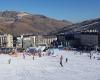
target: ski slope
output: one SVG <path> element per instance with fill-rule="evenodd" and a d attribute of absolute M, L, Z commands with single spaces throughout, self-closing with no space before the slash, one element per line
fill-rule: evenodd
<path fill-rule="evenodd" d="M 33 59 L 32 61 L 32 56 L 26 56 L 25 60 L 24 58 L 23 60 L 22 56 L 16 57 L 12 57 L 8 55 L 5 55 L 1 54 L 0 57 L 0 80 L 100 80 L 100 60 L 92 59 L 90 60 L 88 56 L 86 54 L 84 55 L 80 55 L 78 54 L 74 55 L 74 51 L 64 51 L 60 50 L 58 55 L 56 57 L 50 56 L 44 56 L 40 58 L 36 56 L 34 61 Z M 63 63 L 64 67 L 62 67 L 60 66 L 59 61 L 60 53 L 64 56 Z M 8 59 L 11 58 L 11 64 L 8 64 Z M 68 63 L 65 62 L 65 58 L 67 57 L 68 59 Z M 58 52 L 56 53 L 55 51 L 56 55 Z"/>

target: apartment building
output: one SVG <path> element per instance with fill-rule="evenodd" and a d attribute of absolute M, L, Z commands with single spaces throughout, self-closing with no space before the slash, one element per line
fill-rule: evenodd
<path fill-rule="evenodd" d="M 13 47 L 13 36 L 10 34 L 0 34 L 0 47 L 9 47 L 7 48 L 12 47 Z"/>
<path fill-rule="evenodd" d="M 76 32 L 72 34 L 65 34 L 65 32 L 62 34 L 57 35 L 58 42 L 59 41 L 61 42 L 64 43 L 63 46 L 68 45 L 73 47 L 86 46 L 90 47 L 89 46 L 91 47 L 100 46 L 100 35 L 99 31 L 94 29 L 89 29 L 91 30 L 84 30 L 77 32 Z M 67 43 L 69 44 L 66 44 Z"/>
<path fill-rule="evenodd" d="M 93 46 L 99 46 L 100 41 L 99 38 L 100 35 L 98 31 L 96 30 L 85 30 L 87 31 L 82 31 L 80 37 L 80 41 L 82 45 L 91 46 L 95 47 Z"/>
<path fill-rule="evenodd" d="M 51 42 L 54 42 L 52 41 L 57 40 L 57 37 L 56 36 L 44 35 L 34 35 L 30 34 L 32 35 L 28 34 L 24 34 L 26 35 L 23 35 L 23 37 L 19 36 L 21 37 L 17 37 L 18 42 L 17 47 L 21 47 L 25 48 L 30 47 L 43 46 L 47 46 L 48 48 L 51 44 Z"/>
<path fill-rule="evenodd" d="M 36 36 L 36 46 L 44 45 L 48 47 L 52 46 L 51 45 L 51 41 L 52 42 L 57 40 L 57 37 L 53 35 L 44 35 L 40 36 Z"/>

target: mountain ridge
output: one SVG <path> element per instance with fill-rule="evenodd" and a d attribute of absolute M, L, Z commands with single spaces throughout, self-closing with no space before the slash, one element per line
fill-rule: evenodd
<path fill-rule="evenodd" d="M 100 32 L 100 18 L 95 18 L 97 19 L 92 19 L 84 21 L 79 23 L 73 24 L 68 27 L 65 27 L 59 30 L 56 34 L 62 33 L 66 33 L 66 34 L 78 32 L 89 30 L 95 30 L 99 32 Z"/>
<path fill-rule="evenodd" d="M 0 13 L 0 32 L 3 33 L 9 33 L 15 35 L 25 34 L 29 33 L 38 34 L 48 34 L 49 32 L 56 31 L 59 29 L 72 24 L 72 22 L 65 20 L 67 21 L 63 20 L 65 21 L 58 20 L 51 18 L 48 17 L 43 15 L 38 15 L 40 14 L 36 15 L 24 12 L 8 11 L 3 11 L 1 12 Z"/>

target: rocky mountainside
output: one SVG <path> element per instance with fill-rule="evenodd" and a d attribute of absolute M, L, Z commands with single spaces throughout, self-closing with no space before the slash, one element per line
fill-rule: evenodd
<path fill-rule="evenodd" d="M 57 34 L 62 33 L 67 33 L 65 34 L 71 33 L 78 32 L 86 30 L 95 30 L 99 32 L 100 32 L 100 18 L 96 18 L 98 19 L 87 20 L 79 23 L 73 24 L 68 27 L 65 27 L 59 30 L 58 30 Z"/>
<path fill-rule="evenodd" d="M 25 34 L 29 33 L 36 34 L 48 34 L 46 33 L 57 31 L 57 30 L 62 28 L 66 26 L 67 28 L 67 26 L 73 24 L 70 22 L 65 20 L 59 21 L 61 20 L 57 20 L 41 15 L 35 15 L 24 12 L 8 11 L 3 11 L 1 12 L 0 13 L 0 32 L 3 33 L 10 33 L 14 35 Z"/>

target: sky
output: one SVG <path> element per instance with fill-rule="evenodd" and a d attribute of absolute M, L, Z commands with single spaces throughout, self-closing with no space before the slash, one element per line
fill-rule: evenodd
<path fill-rule="evenodd" d="M 39 14 L 47 16 L 53 18 L 60 20 L 67 20 L 73 22 L 80 22 L 86 20 L 98 18 L 100 17 L 100 0 L 0 0 L 0 10 L 2 11 L 9 10 L 18 11 L 30 13 L 35 14 Z"/>

